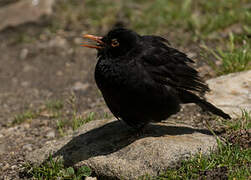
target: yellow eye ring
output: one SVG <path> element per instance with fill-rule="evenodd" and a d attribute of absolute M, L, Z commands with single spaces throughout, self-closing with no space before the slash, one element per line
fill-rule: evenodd
<path fill-rule="evenodd" d="M 114 47 L 120 46 L 119 45 L 119 41 L 118 43 L 117 39 L 112 39 L 111 46 Z"/>

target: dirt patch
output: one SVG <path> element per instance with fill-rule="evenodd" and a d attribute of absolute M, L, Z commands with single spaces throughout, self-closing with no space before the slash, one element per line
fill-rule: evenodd
<path fill-rule="evenodd" d="M 240 130 L 232 131 L 228 131 L 223 137 L 229 142 L 233 144 L 237 144 L 242 148 L 251 148 L 251 132 L 250 130 L 242 129 Z"/>
<path fill-rule="evenodd" d="M 216 168 L 211 170 L 203 171 L 199 173 L 199 177 L 198 180 L 210 179 L 221 180 L 227 180 L 228 178 L 228 168 L 226 167 L 218 167 L 220 168 Z"/>

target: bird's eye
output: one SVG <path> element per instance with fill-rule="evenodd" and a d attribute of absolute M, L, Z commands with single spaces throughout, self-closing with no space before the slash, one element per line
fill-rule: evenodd
<path fill-rule="evenodd" d="M 112 47 L 116 47 L 119 46 L 119 41 L 118 43 L 117 39 L 112 39 L 111 44 Z"/>

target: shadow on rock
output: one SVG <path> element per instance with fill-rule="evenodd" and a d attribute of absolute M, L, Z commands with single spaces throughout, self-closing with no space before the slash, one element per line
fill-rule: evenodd
<path fill-rule="evenodd" d="M 53 157 L 62 156 L 66 166 L 71 166 L 81 161 L 87 160 L 92 157 L 103 155 L 108 155 L 121 149 L 129 145 L 135 141 L 142 138 L 151 137 L 158 137 L 166 135 L 173 136 L 178 135 L 191 134 L 196 132 L 208 135 L 212 135 L 210 131 L 203 129 L 194 129 L 189 127 L 177 126 L 167 126 L 163 123 L 159 124 L 150 124 L 146 127 L 144 135 L 139 136 L 135 130 L 127 126 L 123 122 L 117 121 L 113 121 L 109 123 L 98 128 L 93 129 L 85 133 L 72 138 L 69 142 L 56 152 L 53 155 Z"/>

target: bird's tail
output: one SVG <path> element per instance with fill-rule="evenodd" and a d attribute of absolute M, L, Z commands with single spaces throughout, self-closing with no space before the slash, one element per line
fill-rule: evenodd
<path fill-rule="evenodd" d="M 203 99 L 202 99 L 196 95 L 191 92 L 185 90 L 181 90 L 179 94 L 180 100 L 181 98 L 182 103 L 195 103 L 200 106 L 203 110 L 209 111 L 214 114 L 220 116 L 225 119 L 231 119 L 231 117 L 220 109 L 216 107 L 212 104 Z"/>

